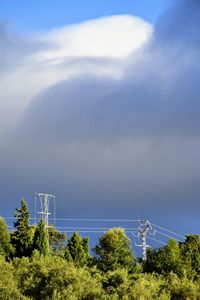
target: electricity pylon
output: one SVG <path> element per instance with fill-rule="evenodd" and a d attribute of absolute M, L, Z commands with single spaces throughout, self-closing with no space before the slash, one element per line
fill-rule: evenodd
<path fill-rule="evenodd" d="M 55 196 L 51 194 L 40 193 L 36 193 L 36 198 L 39 199 L 41 208 L 41 210 L 42 211 L 38 212 L 43 220 L 45 224 L 46 229 L 48 232 L 49 220 L 49 215 L 51 215 L 50 211 L 49 213 L 49 208 L 50 200 L 53 200 L 54 202 L 54 218 L 55 216 Z"/>
<path fill-rule="evenodd" d="M 139 227 L 138 225 L 137 231 L 134 235 L 139 238 L 141 238 L 142 244 L 138 245 L 137 243 L 136 246 L 142 247 L 142 260 L 145 261 L 146 261 L 147 255 L 147 248 L 148 248 L 151 246 L 147 245 L 147 236 L 150 230 L 152 230 L 152 227 L 149 221 L 147 220 L 140 220 L 139 223 Z M 154 234 L 155 234 L 155 232 L 151 233 Z"/>

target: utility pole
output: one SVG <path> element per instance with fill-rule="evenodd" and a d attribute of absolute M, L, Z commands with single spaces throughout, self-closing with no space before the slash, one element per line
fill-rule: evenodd
<path fill-rule="evenodd" d="M 139 224 L 137 231 L 137 235 L 135 235 L 136 237 L 141 238 L 142 244 L 138 245 L 139 244 L 136 244 L 137 246 L 142 247 L 142 260 L 145 261 L 146 261 L 147 255 L 147 247 L 148 249 L 149 245 L 147 245 L 147 236 L 150 230 L 152 230 L 152 227 L 149 221 L 147 220 L 141 220 L 140 219 Z"/>

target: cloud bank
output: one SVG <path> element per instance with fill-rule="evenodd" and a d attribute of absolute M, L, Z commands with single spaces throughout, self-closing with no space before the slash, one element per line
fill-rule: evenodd
<path fill-rule="evenodd" d="M 32 193 L 36 191 L 45 191 L 57 194 L 59 212 L 65 215 L 96 216 L 108 215 L 134 217 L 153 215 L 155 211 L 159 211 L 158 219 L 164 216 L 194 214 L 199 208 L 200 189 L 198 182 L 200 175 L 199 161 L 200 145 L 200 89 L 199 85 L 200 69 L 198 62 L 200 58 L 199 50 L 200 4 L 197 0 L 183 0 L 177 2 L 171 10 L 161 17 L 153 32 L 151 26 L 141 20 L 128 16 L 107 18 L 51 32 L 35 38 L 40 45 L 40 49 L 26 56 L 26 62 L 16 68 L 4 78 L 3 89 L 5 96 L 2 106 L 7 96 L 10 105 L 8 111 L 12 115 L 13 101 L 17 101 L 17 115 L 9 130 L 3 130 L 5 141 L 1 150 L 1 178 L 2 190 L 10 188 L 17 192 Z M 14 84 L 13 77 L 18 83 L 14 96 L 5 83 Z M 3 129 L 9 123 L 6 118 Z M 20 94 L 22 99 L 18 102 Z"/>

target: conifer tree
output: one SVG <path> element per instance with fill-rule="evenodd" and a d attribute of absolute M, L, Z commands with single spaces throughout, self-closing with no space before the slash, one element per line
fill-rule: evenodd
<path fill-rule="evenodd" d="M 33 240 L 33 250 L 38 250 L 41 255 L 48 256 L 49 254 L 49 246 L 47 232 L 45 226 L 45 224 L 43 220 L 40 220 L 40 221 L 37 226 L 35 232 Z"/>
<path fill-rule="evenodd" d="M 24 199 L 22 197 L 21 202 L 21 207 L 17 209 L 16 210 L 15 216 L 17 219 L 17 221 L 13 223 L 16 230 L 11 234 L 11 242 L 14 248 L 16 257 L 31 256 L 32 250 L 32 249 L 31 227 L 29 222 L 30 214 L 27 203 L 26 203 Z"/>
<path fill-rule="evenodd" d="M 69 238 L 68 243 L 66 247 L 65 254 L 65 258 L 69 261 L 73 261 L 75 265 L 75 266 L 80 267 L 88 263 L 89 255 L 89 250 L 88 239 L 84 238 L 80 238 L 82 237 L 75 231 L 71 237 Z"/>

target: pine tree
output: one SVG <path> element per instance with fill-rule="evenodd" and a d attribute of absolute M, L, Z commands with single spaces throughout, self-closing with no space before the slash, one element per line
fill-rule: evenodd
<path fill-rule="evenodd" d="M 11 235 L 11 242 L 14 248 L 16 257 L 31 256 L 32 250 L 32 249 L 31 227 L 29 222 L 30 214 L 27 203 L 26 203 L 24 199 L 22 197 L 21 202 L 21 207 L 18 209 L 16 209 L 15 218 L 16 216 L 17 220 L 14 224 L 14 228 L 16 229 Z"/>
<path fill-rule="evenodd" d="M 49 246 L 47 232 L 45 226 L 45 224 L 43 220 L 40 220 L 40 221 L 37 226 L 35 232 L 33 240 L 33 250 L 38 250 L 41 255 L 48 256 L 49 254 Z"/>
<path fill-rule="evenodd" d="M 76 230 L 70 238 L 69 238 L 67 246 L 65 252 L 65 258 L 69 261 L 73 261 L 76 267 L 81 267 L 88 263 L 89 255 L 89 247 L 88 242 L 89 240 L 85 238 L 81 238 L 81 237 Z"/>

